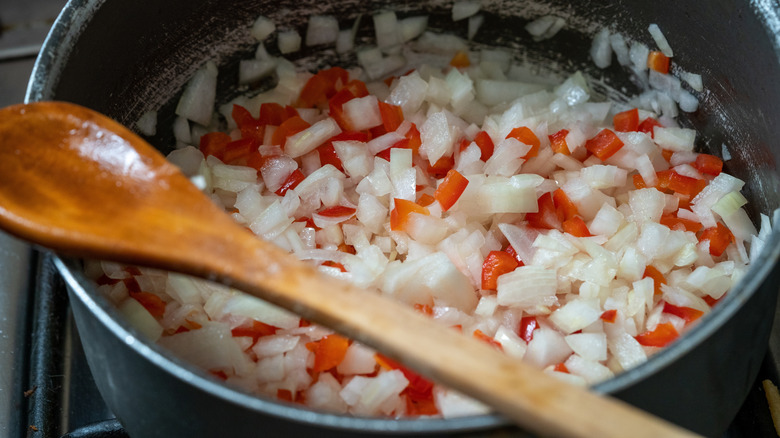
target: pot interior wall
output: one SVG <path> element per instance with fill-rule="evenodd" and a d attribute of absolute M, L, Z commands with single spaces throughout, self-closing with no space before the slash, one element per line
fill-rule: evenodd
<path fill-rule="evenodd" d="M 655 46 L 647 30 L 648 23 L 658 23 L 675 50 L 674 67 L 703 75 L 704 87 L 699 111 L 682 119 L 683 124 L 696 128 L 700 134 L 698 149 L 721 156 L 724 144 L 733 158 L 725 165 L 728 172 L 746 181 L 745 194 L 751 201 L 750 215 L 756 220 L 759 212 L 770 212 L 779 206 L 777 164 L 780 153 L 774 121 L 780 113 L 780 87 L 775 79 L 779 77 L 777 41 L 771 30 L 777 25 L 776 11 L 759 2 L 711 1 L 705 9 L 692 2 L 660 1 L 651 2 L 613 1 L 591 2 L 483 0 L 484 23 L 474 40 L 475 45 L 509 47 L 517 60 L 527 61 L 542 73 L 560 75 L 583 69 L 598 88 L 600 83 L 629 94 L 637 90 L 627 74 L 616 62 L 605 70 L 598 70 L 588 57 L 592 35 L 604 25 L 651 46 Z M 102 112 L 130 127 L 147 110 L 159 109 L 158 135 L 149 140 L 165 152 L 174 144 L 171 129 L 177 97 L 190 75 L 207 60 L 216 60 L 220 68 L 218 100 L 223 103 L 248 90 L 235 87 L 238 60 L 252 55 L 257 45 L 248 32 L 257 15 L 266 15 L 276 22 L 279 29 L 296 29 L 303 34 L 309 14 L 331 14 L 337 16 L 343 29 L 362 14 L 357 44 L 367 44 L 374 38 L 370 14 L 379 9 L 392 9 L 402 16 L 425 14 L 430 16 L 429 27 L 466 37 L 466 21 L 452 22 L 449 0 L 387 2 L 352 0 L 335 1 L 293 0 L 266 1 L 170 0 L 163 2 L 150 0 L 93 2 L 73 0 L 56 27 L 36 68 L 28 98 L 32 100 L 63 100 L 75 102 Z M 355 65 L 354 53 L 339 57 L 333 49 L 305 48 L 290 59 L 311 70 L 330 65 Z M 528 21 L 550 13 L 567 19 L 567 26 L 554 39 L 540 43 L 534 42 L 523 28 Z M 693 424 L 708 434 L 726 426 L 744 397 L 744 390 L 727 403 L 724 422 L 713 425 Z M 270 52 L 277 52 L 273 36 L 267 45 Z M 252 89 L 259 92 L 265 84 L 258 84 Z"/>

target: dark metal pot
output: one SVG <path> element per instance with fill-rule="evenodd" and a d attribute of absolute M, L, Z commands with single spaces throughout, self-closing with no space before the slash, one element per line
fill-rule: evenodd
<path fill-rule="evenodd" d="M 485 23 L 475 38 L 478 43 L 513 47 L 519 57 L 540 63 L 552 61 L 561 71 L 583 70 L 615 87 L 633 87 L 618 66 L 597 72 L 587 56 L 592 34 L 605 24 L 652 46 L 647 27 L 656 22 L 675 48 L 675 65 L 703 75 L 706 90 L 701 96 L 700 110 L 683 121 L 700 132 L 700 148 L 719 155 L 724 142 L 733 154 L 725 170 L 746 181 L 745 193 L 751 201 L 750 215 L 755 219 L 759 212 L 770 213 L 780 205 L 777 163 L 780 158 L 777 121 L 780 117 L 780 25 L 778 5 L 770 0 L 689 2 L 662 0 L 652 2 L 612 1 L 595 2 L 527 1 L 484 0 Z M 145 111 L 161 107 L 159 127 L 170 126 L 177 94 L 192 72 L 206 60 L 215 59 L 220 66 L 220 97 L 223 102 L 241 92 L 232 85 L 238 59 L 249 56 L 255 47 L 247 29 L 260 13 L 273 18 L 279 27 L 305 31 L 306 17 L 312 13 L 336 15 L 344 28 L 357 16 L 385 7 L 406 15 L 430 13 L 430 27 L 466 34 L 465 22 L 451 23 L 449 1 L 412 2 L 281 0 L 273 1 L 177 0 L 71 0 L 57 20 L 37 62 L 27 95 L 30 101 L 55 99 L 76 102 L 105 113 L 130 126 Z M 313 412 L 249 395 L 225 386 L 141 340 L 114 313 L 82 275 L 78 260 L 58 259 L 58 267 L 69 284 L 73 309 L 93 374 L 107 403 L 133 437 L 281 435 L 356 436 L 372 433 L 438 433 L 521 434 L 498 417 L 487 416 L 449 420 L 398 421 L 354 418 Z M 778 287 L 779 230 L 774 232 L 761 255 L 735 290 L 681 340 L 642 365 L 594 388 L 703 434 L 721 436 L 744 399 L 765 353 Z M 567 18 L 568 27 L 550 41 L 534 44 L 522 27 L 527 21 L 549 12 Z M 355 62 L 352 55 L 340 60 L 333 51 L 304 51 L 297 55 L 307 68 Z M 163 147 L 173 143 L 171 132 L 163 130 L 151 141 Z M 365 20 L 360 34 L 368 41 L 371 20 Z"/>

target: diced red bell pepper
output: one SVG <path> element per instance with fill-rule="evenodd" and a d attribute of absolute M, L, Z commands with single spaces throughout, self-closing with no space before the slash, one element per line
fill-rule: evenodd
<path fill-rule="evenodd" d="M 253 319 L 250 323 L 246 323 L 231 330 L 232 337 L 251 337 L 253 340 L 253 345 L 261 337 L 275 334 L 278 328 Z"/>
<path fill-rule="evenodd" d="M 342 272 L 347 272 L 347 271 L 343 264 L 337 262 L 331 261 L 326 261 L 321 264 L 323 266 L 333 267 L 338 269 Z"/>
<path fill-rule="evenodd" d="M 498 277 L 504 274 L 511 272 L 519 266 L 518 262 L 513 256 L 503 251 L 491 251 L 483 262 L 481 280 L 481 288 L 485 290 L 497 290 L 497 285 Z"/>
<path fill-rule="evenodd" d="M 356 213 L 356 209 L 352 207 L 345 206 L 339 205 L 335 205 L 337 206 L 328 207 L 316 213 L 322 216 L 331 218 L 335 218 L 354 215 Z"/>
<path fill-rule="evenodd" d="M 329 114 L 339 125 L 344 132 L 355 131 L 349 119 L 345 115 L 343 108 L 343 104 L 355 98 L 351 91 L 345 88 L 343 88 L 332 97 L 328 101 Z"/>
<path fill-rule="evenodd" d="M 324 337 L 319 341 L 308 343 L 307 346 L 315 355 L 314 364 L 312 370 L 315 372 L 321 372 L 326 371 L 339 365 L 343 360 L 350 343 L 348 339 L 335 333 Z"/>
<path fill-rule="evenodd" d="M 414 307 L 414 309 L 428 316 L 432 316 L 433 314 L 433 308 L 429 305 L 425 304 L 415 303 L 413 307 Z"/>
<path fill-rule="evenodd" d="M 632 182 L 636 189 L 641 189 L 646 188 L 648 187 L 646 183 L 640 174 L 634 174 L 632 177 Z"/>
<path fill-rule="evenodd" d="M 701 235 L 699 237 L 699 242 L 707 240 L 709 241 L 709 250 L 710 254 L 717 257 L 721 256 L 730 243 L 734 242 L 734 237 L 730 230 L 724 225 L 720 223 L 717 223 L 716 227 L 708 228 L 702 231 Z"/>
<path fill-rule="evenodd" d="M 493 154 L 494 150 L 494 144 L 490 136 L 485 131 L 481 131 L 475 136 L 474 141 L 480 149 L 481 153 L 480 159 L 483 161 L 487 161 Z"/>
<path fill-rule="evenodd" d="M 643 346 L 656 347 L 665 347 L 679 337 L 679 334 L 671 323 L 662 323 L 657 325 L 655 329 L 638 335 L 634 338 Z"/>
<path fill-rule="evenodd" d="M 691 199 L 697 195 L 707 184 L 707 180 L 698 179 L 678 174 L 678 173 L 670 169 L 671 170 L 660 171 L 656 173 L 658 180 L 657 188 L 662 189 L 667 189 L 679 194 L 684 195 Z"/>
<path fill-rule="evenodd" d="M 456 68 L 463 68 L 471 66 L 468 54 L 464 51 L 457 51 L 451 60 L 450 65 Z"/>
<path fill-rule="evenodd" d="M 670 58 L 666 56 L 660 51 L 651 51 L 648 56 L 647 64 L 649 68 L 656 71 L 660 73 L 666 74 L 669 72 L 670 62 Z"/>
<path fill-rule="evenodd" d="M 397 130 L 398 128 L 404 120 L 403 112 L 401 107 L 396 105 L 388 104 L 382 101 L 378 101 L 379 108 L 384 127 L 387 132 L 391 132 Z"/>
<path fill-rule="evenodd" d="M 658 295 L 662 294 L 662 290 L 661 285 L 668 284 L 663 274 L 657 269 L 651 265 L 647 265 L 645 270 L 643 274 L 643 279 L 648 277 L 653 279 L 654 285 L 654 295 Z"/>
<path fill-rule="evenodd" d="M 324 166 L 328 164 L 332 165 L 338 169 L 339 171 L 344 172 L 343 164 L 341 160 L 336 152 L 332 142 L 327 143 L 322 145 L 317 148 L 318 153 L 321 165 Z"/>
<path fill-rule="evenodd" d="M 411 213 L 417 213 L 425 215 L 430 215 L 428 209 L 419 205 L 414 202 L 398 198 L 394 198 L 394 203 L 395 205 L 390 214 L 390 218 L 391 230 L 396 231 L 406 231 L 408 226 Z"/>
<path fill-rule="evenodd" d="M 343 89 L 349 90 L 352 95 L 357 98 L 364 97 L 369 95 L 366 84 L 362 81 L 358 80 L 351 80 L 344 85 Z"/>
<path fill-rule="evenodd" d="M 587 227 L 583 219 L 579 215 L 572 218 L 564 221 L 563 220 L 562 227 L 563 231 L 572 235 L 576 237 L 588 237 L 592 236 Z"/>
<path fill-rule="evenodd" d="M 614 323 L 616 320 L 617 314 L 617 310 L 615 309 L 611 309 L 605 311 L 601 314 L 600 319 L 608 323 Z"/>
<path fill-rule="evenodd" d="M 654 127 L 657 126 L 662 127 L 661 123 L 654 119 L 649 117 L 642 121 L 639 125 L 637 130 L 644 133 L 648 134 L 652 137 L 654 137 Z"/>
<path fill-rule="evenodd" d="M 299 115 L 296 109 L 290 106 L 283 107 L 282 105 L 275 103 L 263 103 L 261 105 L 258 120 L 262 125 L 267 125 L 278 126 L 288 119 Z"/>
<path fill-rule="evenodd" d="M 421 145 L 421 136 L 419 131 L 413 122 L 411 127 L 407 133 L 406 136 L 409 140 L 407 147 L 413 151 L 413 155 L 419 156 L 419 149 Z"/>
<path fill-rule="evenodd" d="M 333 67 L 333 68 L 322 70 L 310 78 L 304 86 L 300 93 L 297 106 L 307 108 L 319 106 L 324 106 L 329 98 L 336 94 L 337 90 L 344 86 L 349 81 L 349 75 L 347 71 L 339 67 Z"/>
<path fill-rule="evenodd" d="M 538 211 L 534 213 L 535 212 L 526 213 L 525 218 L 530 226 L 534 228 L 545 229 L 556 229 L 560 230 L 564 219 L 563 209 L 557 210 L 554 204 L 553 196 L 549 191 L 538 198 Z"/>
<path fill-rule="evenodd" d="M 379 366 L 388 370 L 400 370 L 409 382 L 408 386 L 401 393 L 407 397 L 407 413 L 411 415 L 415 414 L 424 415 L 434 415 L 438 413 L 433 397 L 433 383 L 395 361 L 383 355 L 376 353 L 375 359 Z"/>
<path fill-rule="evenodd" d="M 447 173 L 444 179 L 439 185 L 434 193 L 434 197 L 442 207 L 443 211 L 449 210 L 457 201 L 468 185 L 469 181 L 457 171 L 451 168 Z"/>
<path fill-rule="evenodd" d="M 453 156 L 442 156 L 437 162 L 432 165 L 428 164 L 428 174 L 438 179 L 445 177 L 448 172 L 454 167 L 455 162 Z"/>
<path fill-rule="evenodd" d="M 569 130 L 563 129 L 555 133 L 548 136 L 551 146 L 554 153 L 558 153 L 566 155 L 570 155 L 570 151 L 567 144 L 566 140 Z"/>
<path fill-rule="evenodd" d="M 616 131 L 622 132 L 626 132 L 637 131 L 639 126 L 639 121 L 638 108 L 633 109 L 629 110 L 618 113 L 613 117 L 613 124 Z"/>
<path fill-rule="evenodd" d="M 210 155 L 222 160 L 226 145 L 232 141 L 231 137 L 227 134 L 222 132 L 213 132 L 203 135 L 200 139 L 199 148 L 205 157 Z"/>
<path fill-rule="evenodd" d="M 518 330 L 518 335 L 525 341 L 530 343 L 533 338 L 533 333 L 539 326 L 538 322 L 535 316 L 527 316 L 521 318 Z"/>
<path fill-rule="evenodd" d="M 680 218 L 672 214 L 663 214 L 659 222 L 673 230 L 679 230 L 690 231 L 695 233 L 701 230 L 703 226 L 701 223 L 692 220 Z"/>
<path fill-rule="evenodd" d="M 502 351 L 503 351 L 503 346 L 499 342 L 483 333 L 480 329 L 476 329 L 473 334 L 474 338 L 486 343 Z"/>
<path fill-rule="evenodd" d="M 246 137 L 241 139 L 230 142 L 225 147 L 222 156 L 222 161 L 228 164 L 246 164 L 246 160 L 254 153 L 259 154 L 258 149 L 261 143 L 256 138 Z"/>
<path fill-rule="evenodd" d="M 719 175 L 722 171 L 723 165 L 723 161 L 719 158 L 713 155 L 707 154 L 699 154 L 696 159 L 696 161 L 691 165 L 698 170 L 703 173 L 715 176 Z"/>
<path fill-rule="evenodd" d="M 284 183 L 275 193 L 280 196 L 284 196 L 288 190 L 294 189 L 299 183 L 306 178 L 300 170 L 301 169 L 297 169 L 291 173 L 291 174 Z"/>
<path fill-rule="evenodd" d="M 417 201 L 417 204 L 423 207 L 427 207 L 437 200 L 432 196 L 429 194 L 425 193 L 421 195 L 420 196 Z"/>
<path fill-rule="evenodd" d="M 695 309 L 689 307 L 681 306 L 676 306 L 666 302 L 664 304 L 663 312 L 666 313 L 677 316 L 683 319 L 688 323 L 692 322 L 696 320 L 704 314 L 701 310 Z"/>
<path fill-rule="evenodd" d="M 273 133 L 271 142 L 275 145 L 280 145 L 282 148 L 285 145 L 287 138 L 312 126 L 297 115 L 284 121 Z"/>
<path fill-rule="evenodd" d="M 264 125 L 259 120 L 254 118 L 248 110 L 242 106 L 234 104 L 233 109 L 231 114 L 239 129 L 242 135 L 242 138 L 247 138 L 254 139 L 262 145 L 264 134 Z"/>
<path fill-rule="evenodd" d="M 553 367 L 553 371 L 557 372 L 566 373 L 570 373 L 568 369 L 564 363 L 558 363 Z"/>
<path fill-rule="evenodd" d="M 538 155 L 540 146 L 540 140 L 530 128 L 524 126 L 522 127 L 514 128 L 507 136 L 506 138 L 514 138 L 524 144 L 532 146 L 526 155 L 521 158 L 525 159 L 529 159 Z"/>
<path fill-rule="evenodd" d="M 562 220 L 569 220 L 579 215 L 578 209 L 575 204 L 571 201 L 563 190 L 559 188 L 554 191 L 552 195 L 556 210 L 559 216 L 563 218 Z"/>
<path fill-rule="evenodd" d="M 158 319 L 162 318 L 165 312 L 166 304 L 160 297 L 152 293 L 140 291 L 141 292 L 130 292 L 129 295 L 139 303 L 153 316 Z"/>
<path fill-rule="evenodd" d="M 586 141 L 585 148 L 602 161 L 607 159 L 613 155 L 622 148 L 624 144 L 613 131 L 605 128 L 594 137 Z"/>

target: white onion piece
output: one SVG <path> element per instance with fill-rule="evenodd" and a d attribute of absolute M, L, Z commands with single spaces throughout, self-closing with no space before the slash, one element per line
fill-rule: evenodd
<path fill-rule="evenodd" d="M 247 84 L 255 82 L 271 74 L 275 69 L 277 64 L 275 59 L 262 60 L 252 59 L 242 60 L 239 63 L 239 84 Z"/>
<path fill-rule="evenodd" d="M 364 97 L 352 99 L 343 104 L 344 115 L 353 129 L 359 131 L 375 127 L 382 124 L 382 118 L 379 110 L 377 97 L 370 95 Z"/>
<path fill-rule="evenodd" d="M 341 133 L 341 129 L 334 119 L 327 118 L 314 124 L 308 128 L 287 138 L 285 146 L 285 153 L 293 158 L 299 157 L 312 151 L 329 139 L 337 134 Z"/>
<path fill-rule="evenodd" d="M 656 126 L 653 131 L 655 142 L 661 147 L 668 150 L 683 152 L 688 151 L 688 152 L 693 151 L 696 131 L 691 129 L 671 127 L 667 128 Z"/>
<path fill-rule="evenodd" d="M 310 46 L 335 43 L 338 37 L 339 31 L 339 27 L 338 22 L 334 16 L 326 15 L 311 15 L 309 17 L 305 45 Z"/>
<path fill-rule="evenodd" d="M 473 40 L 477 33 L 481 27 L 484 21 L 484 16 L 481 14 L 469 17 L 468 22 L 467 32 L 467 36 L 469 40 Z"/>
<path fill-rule="evenodd" d="M 138 331 L 141 335 L 146 337 L 153 342 L 158 341 L 163 333 L 163 328 L 144 306 L 134 299 L 130 298 L 125 300 L 119 305 L 118 310 L 120 314 L 131 327 Z"/>
<path fill-rule="evenodd" d="M 153 111 L 148 111 L 141 115 L 141 117 L 137 120 L 135 125 L 140 133 L 146 136 L 153 136 L 156 134 L 157 122 L 157 111 L 151 110 Z"/>
<path fill-rule="evenodd" d="M 211 122 L 216 95 L 216 87 L 218 71 L 215 62 L 209 61 L 195 73 L 188 83 L 178 103 L 175 111 L 177 115 L 185 118 L 204 126 L 208 126 Z"/>
<path fill-rule="evenodd" d="M 413 114 L 420 108 L 424 101 L 427 94 L 428 84 L 420 77 L 419 73 L 415 71 L 407 75 L 402 76 L 396 83 L 387 100 L 391 104 L 400 106 L 405 114 Z"/>
<path fill-rule="evenodd" d="M 531 307 L 536 306 L 550 306 L 556 303 L 557 278 L 556 271 L 532 266 L 520 266 L 513 271 L 498 277 L 497 298 L 499 304 L 505 306 Z"/>
<path fill-rule="evenodd" d="M 576 354 L 589 361 L 603 361 L 607 359 L 607 341 L 605 333 L 577 333 L 566 336 L 565 340 L 569 346 Z"/>
<path fill-rule="evenodd" d="M 398 31 L 399 29 L 395 12 L 391 11 L 386 11 L 372 16 L 373 20 L 377 45 L 380 48 L 387 48 L 399 44 L 401 41 L 401 37 Z"/>
<path fill-rule="evenodd" d="M 593 360 L 589 360 L 582 357 L 580 355 L 574 354 L 569 357 L 564 363 L 570 373 L 584 378 L 587 384 L 594 384 L 608 379 L 614 376 L 613 372 L 607 367 Z M 606 340 L 604 344 L 606 348 Z"/>
<path fill-rule="evenodd" d="M 568 302 L 561 307 L 557 309 L 550 315 L 550 319 L 556 327 L 565 334 L 570 334 L 586 327 L 598 320 L 602 313 L 597 302 L 590 300 L 576 299 Z"/>
<path fill-rule="evenodd" d="M 541 368 L 562 362 L 573 352 L 561 334 L 553 329 L 543 326 L 533 331 L 533 337 L 529 343 L 524 357 L 524 361 Z"/>
<path fill-rule="evenodd" d="M 232 337 L 227 324 L 215 322 L 209 322 L 199 329 L 163 337 L 158 341 L 159 345 L 169 350 L 176 356 L 201 368 L 209 370 L 216 370 L 245 372 L 249 367 L 249 359 L 245 357 L 241 349 Z"/>
<path fill-rule="evenodd" d="M 594 37 L 590 51 L 590 55 L 595 65 L 599 68 L 603 69 L 608 67 L 611 65 L 612 51 L 610 44 L 609 37 L 610 33 L 608 28 L 603 28 Z"/>
<path fill-rule="evenodd" d="M 268 18 L 264 16 L 259 16 L 255 21 L 250 32 L 253 37 L 258 41 L 263 41 L 271 34 L 277 29 L 274 22 Z"/>
<path fill-rule="evenodd" d="M 476 14 L 481 8 L 481 4 L 476 1 L 460 0 L 453 3 L 452 10 L 452 21 L 458 21 L 470 17 Z"/>
<path fill-rule="evenodd" d="M 526 31 L 534 37 L 534 41 L 542 41 L 553 37 L 565 24 L 565 20 L 562 18 L 550 15 L 545 15 L 529 23 L 525 27 Z"/>
<path fill-rule="evenodd" d="M 400 37 L 401 35 L 401 42 L 406 42 L 418 37 L 423 34 L 423 33 L 427 27 L 428 21 L 428 16 L 413 16 L 402 19 L 398 22 Z"/>
<path fill-rule="evenodd" d="M 649 25 L 648 30 L 652 37 L 663 54 L 668 57 L 674 57 L 673 52 L 666 38 L 660 29 L 657 24 L 653 23 Z"/>
<path fill-rule="evenodd" d="M 287 54 L 291 53 L 296 52 L 300 49 L 302 40 L 300 34 L 296 31 L 290 30 L 288 31 L 284 31 L 279 33 L 277 37 L 278 48 L 282 54 Z"/>

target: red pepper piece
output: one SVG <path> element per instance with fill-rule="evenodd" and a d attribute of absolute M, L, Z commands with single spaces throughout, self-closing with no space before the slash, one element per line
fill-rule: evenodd
<path fill-rule="evenodd" d="M 662 294 L 661 284 L 668 284 L 663 274 L 657 269 L 651 265 L 647 265 L 645 270 L 643 274 L 643 278 L 652 278 L 654 283 L 654 295 L 658 295 Z"/>
<path fill-rule="evenodd" d="M 430 214 L 427 208 L 421 206 L 412 201 L 396 198 L 394 200 L 395 206 L 391 212 L 390 217 L 391 230 L 396 231 L 407 231 L 410 213 L 417 213 L 426 215 Z"/>
<path fill-rule="evenodd" d="M 533 333 L 539 326 L 538 322 L 535 316 L 527 316 L 521 318 L 518 333 L 519 335 L 524 341 L 529 342 L 533 339 Z"/>
<path fill-rule="evenodd" d="M 521 158 L 525 159 L 529 159 L 538 155 L 540 144 L 540 140 L 530 128 L 524 126 L 522 127 L 515 128 L 508 134 L 506 138 L 514 138 L 524 144 L 532 146 L 526 155 Z"/>
<path fill-rule="evenodd" d="M 434 198 L 439 202 L 442 207 L 443 211 L 449 210 L 457 201 L 468 185 L 469 181 L 456 170 L 453 169 L 448 172 L 443 180 L 437 188 L 434 194 Z"/>
<path fill-rule="evenodd" d="M 638 108 L 633 109 L 618 113 L 613 117 L 613 124 L 616 131 L 622 132 L 626 132 L 637 131 L 639 126 Z"/>
<path fill-rule="evenodd" d="M 603 161 L 609 158 L 622 148 L 624 144 L 612 130 L 604 129 L 594 137 L 586 141 L 585 146 L 588 151 Z"/>
<path fill-rule="evenodd" d="M 549 191 L 538 198 L 538 212 L 526 213 L 525 218 L 531 227 L 543 229 L 556 229 L 560 230 L 564 219 L 564 215 L 563 210 L 557 210 L 554 203 L 553 196 Z"/>
<path fill-rule="evenodd" d="M 679 337 L 679 334 L 671 323 L 662 323 L 657 325 L 655 329 L 638 335 L 634 338 L 643 346 L 658 347 L 664 347 Z"/>
<path fill-rule="evenodd" d="M 718 222 L 716 227 L 708 228 L 703 231 L 699 237 L 699 242 L 707 240 L 710 242 L 709 250 L 710 254 L 717 257 L 721 256 L 730 243 L 734 242 L 734 237 L 730 230 L 724 225 Z"/>
<path fill-rule="evenodd" d="M 485 290 L 496 290 L 498 278 L 502 275 L 512 271 L 517 268 L 519 264 L 513 256 L 503 251 L 491 251 L 483 262 L 481 280 L 481 288 Z"/>
<path fill-rule="evenodd" d="M 663 312 L 666 313 L 677 316 L 683 319 L 688 323 L 692 322 L 696 320 L 704 314 L 701 310 L 695 309 L 689 307 L 681 306 L 676 306 L 666 302 L 664 304 Z"/>
<path fill-rule="evenodd" d="M 568 135 L 569 131 L 565 129 L 561 129 L 561 130 L 553 134 L 548 136 L 553 152 L 562 154 L 566 155 L 570 155 L 570 151 L 567 144 L 566 139 L 567 134 Z"/>

